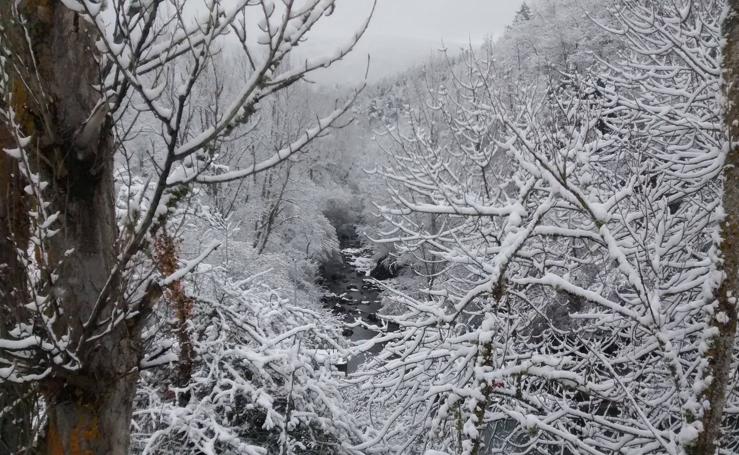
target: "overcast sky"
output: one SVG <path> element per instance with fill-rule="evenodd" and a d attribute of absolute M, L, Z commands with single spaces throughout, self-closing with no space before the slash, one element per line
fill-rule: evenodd
<path fill-rule="evenodd" d="M 488 35 L 497 36 L 510 23 L 516 10 L 520 7 L 520 0 L 378 0 L 378 5 L 367 33 L 353 55 L 318 78 L 320 82 L 332 84 L 340 82 L 346 84 L 363 77 L 368 52 L 371 56 L 370 79 L 375 80 L 420 63 L 440 48 L 442 41 L 452 51 L 471 41 L 475 44 L 480 43 Z M 343 0 L 337 2 L 336 12 L 329 18 L 319 23 L 308 43 L 307 50 L 330 47 L 338 39 L 346 40 L 368 14 L 372 4 L 371 0 Z"/>

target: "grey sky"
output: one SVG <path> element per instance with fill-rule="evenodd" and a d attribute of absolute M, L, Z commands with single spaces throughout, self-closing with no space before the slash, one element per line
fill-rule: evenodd
<path fill-rule="evenodd" d="M 370 27 L 354 54 L 317 78 L 321 82 L 330 84 L 337 83 L 347 83 L 363 77 L 368 52 L 372 59 L 370 79 L 375 80 L 420 63 L 441 47 L 442 41 L 452 51 L 469 42 L 480 43 L 486 36 L 499 34 L 512 19 L 515 12 L 520 6 L 520 0 L 378 0 L 378 5 Z M 310 52 L 318 48 L 328 49 L 338 39 L 349 37 L 367 15 L 371 6 L 371 0 L 342 0 L 337 3 L 336 13 L 316 28 L 306 50 Z"/>

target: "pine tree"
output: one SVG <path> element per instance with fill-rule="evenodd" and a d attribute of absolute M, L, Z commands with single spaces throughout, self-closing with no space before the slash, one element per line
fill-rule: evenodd
<path fill-rule="evenodd" d="M 526 2 L 522 2 L 521 6 L 517 12 L 514 18 L 514 23 L 519 23 L 531 20 L 532 16 L 532 12 L 530 8 Z"/>

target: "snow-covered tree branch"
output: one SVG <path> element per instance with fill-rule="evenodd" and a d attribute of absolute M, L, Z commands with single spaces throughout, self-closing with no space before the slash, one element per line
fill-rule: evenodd
<path fill-rule="evenodd" d="M 215 246 L 208 246 L 164 276 L 149 248 L 187 213 L 197 182 L 215 183 L 243 178 L 272 168 L 291 158 L 328 130 L 346 112 L 356 93 L 270 157 L 255 160 L 238 171 L 214 172 L 235 159 L 223 155 L 223 151 L 247 158 L 249 151 L 225 146 L 255 128 L 261 103 L 320 68 L 328 67 L 351 51 L 367 27 L 369 18 L 336 49 L 325 49 L 324 56 L 303 58 L 288 71 L 277 71 L 283 63 L 295 59 L 295 49 L 310 37 L 310 31 L 334 10 L 336 1 L 247 1 L 223 2 L 67 0 L 12 2 L 2 10 L 3 76 L 3 163 L 8 162 L 8 176 L 22 182 L 25 192 L 4 193 L 3 207 L 24 204 L 28 209 L 4 237 L 3 253 L 24 269 L 7 292 L 16 296 L 3 302 L 4 314 L 11 315 L 0 334 L 0 378 L 5 382 L 32 384 L 44 392 L 46 413 L 36 424 L 45 428 L 37 443 L 42 451 L 70 450 L 70 443 L 95 453 L 126 453 L 133 401 L 141 359 L 147 355 L 140 339 L 162 294 L 168 292 L 201 263 Z M 226 92 L 213 76 L 219 54 L 239 54 L 249 64 L 239 67 L 238 90 Z M 146 157 L 138 174 L 132 168 L 133 150 Z M 114 190 L 123 189 L 123 199 L 114 199 Z M 84 441 L 73 442 L 84 432 Z"/>

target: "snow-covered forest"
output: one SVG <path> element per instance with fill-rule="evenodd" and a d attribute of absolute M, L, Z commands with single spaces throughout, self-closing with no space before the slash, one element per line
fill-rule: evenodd
<path fill-rule="evenodd" d="M 438 43 L 438 50 L 373 80 L 367 77 L 374 57 L 366 58 L 366 70 L 331 75 L 331 84 L 316 81 L 355 54 L 383 3 L 402 0 L 376 0 L 342 40 L 321 38 L 337 13 L 358 7 L 349 0 L 3 0 L 0 11 L 0 454 L 361 455 L 614 454 L 739 455 L 739 344 L 736 337 L 739 264 L 739 0 L 517 0 L 508 25 L 466 45 Z"/>

